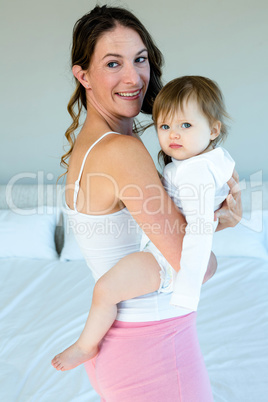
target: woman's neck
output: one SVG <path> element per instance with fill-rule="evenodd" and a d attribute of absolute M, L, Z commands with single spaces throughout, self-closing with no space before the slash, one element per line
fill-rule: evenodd
<path fill-rule="evenodd" d="M 95 107 L 88 103 L 87 106 L 87 114 L 84 126 L 85 125 L 93 125 L 97 127 L 101 125 L 101 127 L 106 125 L 109 130 L 123 134 L 128 135 L 132 135 L 133 131 L 133 124 L 134 118 L 130 118 L 124 117 L 118 118 L 114 116 L 110 115 L 104 111 L 95 109 Z"/>

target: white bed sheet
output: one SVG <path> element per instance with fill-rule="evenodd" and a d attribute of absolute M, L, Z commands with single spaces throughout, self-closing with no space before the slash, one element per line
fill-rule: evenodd
<path fill-rule="evenodd" d="M 1 326 L 0 359 L 0 402 L 94 402 L 100 400 L 90 385 L 83 366 L 67 372 L 58 372 L 49 364 L 52 357 L 76 340 L 83 327 L 90 304 L 93 282 L 90 272 L 83 261 L 66 262 L 41 260 L 6 259 L 0 261 L 0 320 Z M 199 337 L 212 385 L 215 402 L 266 402 L 268 393 L 268 261 L 251 258 L 219 258 L 218 273 L 203 287 L 198 316 L 198 327 Z"/>
<path fill-rule="evenodd" d="M 83 366 L 78 367 L 71 371 L 58 372 L 51 366 L 50 362 L 54 355 L 70 345 L 78 336 L 82 329 L 87 316 L 93 287 L 93 280 L 87 267 L 83 261 L 68 262 L 22 259 L 0 260 L 1 289 L 0 294 L 0 313 L 1 331 L 0 354 L 0 402 L 70 402 L 91 402 L 99 401 L 99 398 L 91 386 Z"/>
<path fill-rule="evenodd" d="M 198 316 L 198 328 L 199 338 L 212 385 L 215 402 L 268 402 L 268 261 L 255 258 L 234 257 L 230 258 L 220 257 L 218 261 L 218 270 L 215 276 L 203 286 Z"/>

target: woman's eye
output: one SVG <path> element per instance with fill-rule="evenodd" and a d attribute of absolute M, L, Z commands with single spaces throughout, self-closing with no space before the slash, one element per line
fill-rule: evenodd
<path fill-rule="evenodd" d="M 114 68 L 118 66 L 118 63 L 116 62 L 110 62 L 106 65 L 110 68 Z"/>
<path fill-rule="evenodd" d="M 183 123 L 182 126 L 182 128 L 190 128 L 191 126 L 191 124 L 189 123 Z"/>
<path fill-rule="evenodd" d="M 135 62 L 140 63 L 142 63 L 146 61 L 147 59 L 147 58 L 143 56 L 144 57 L 138 57 L 135 61 Z"/>
<path fill-rule="evenodd" d="M 163 130 L 168 130 L 170 128 L 167 124 L 163 124 L 159 127 Z"/>

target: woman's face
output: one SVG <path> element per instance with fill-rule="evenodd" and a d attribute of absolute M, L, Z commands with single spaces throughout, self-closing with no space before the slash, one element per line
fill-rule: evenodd
<path fill-rule="evenodd" d="M 138 33 L 132 29 L 118 25 L 114 30 L 104 33 L 97 42 L 86 77 L 89 83 L 88 98 L 92 105 L 103 114 L 120 119 L 121 118 L 131 118 L 135 116 L 140 112 L 144 97 L 149 84 L 150 74 L 150 67 L 148 59 L 148 52 Z"/>

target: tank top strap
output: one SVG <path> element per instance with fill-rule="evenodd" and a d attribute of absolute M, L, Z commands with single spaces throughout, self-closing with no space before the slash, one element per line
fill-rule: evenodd
<path fill-rule="evenodd" d="M 83 159 L 79 174 L 78 178 L 75 182 L 74 195 L 73 202 L 73 206 L 75 211 L 78 212 L 76 208 L 77 199 L 80 186 L 80 182 L 84 167 L 88 155 L 95 145 L 108 135 L 112 134 L 116 134 L 120 135 L 120 133 L 114 132 L 111 131 L 104 134 L 90 146 L 85 155 Z"/>

